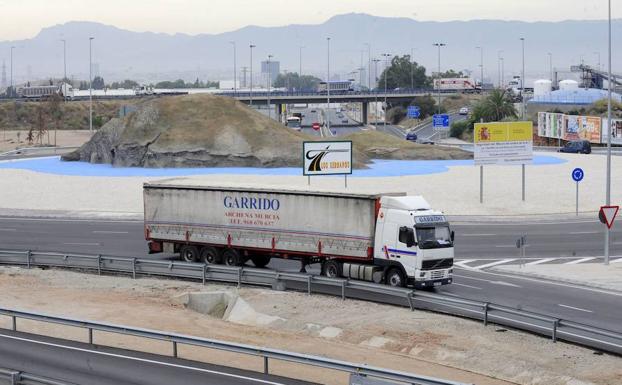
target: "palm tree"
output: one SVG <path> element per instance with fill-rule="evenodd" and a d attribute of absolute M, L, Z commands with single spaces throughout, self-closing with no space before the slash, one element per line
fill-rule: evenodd
<path fill-rule="evenodd" d="M 508 94 L 506 90 L 494 89 L 490 94 L 476 105 L 473 111 L 473 119 L 475 122 L 479 122 L 483 119 L 484 122 L 490 122 L 501 121 L 508 118 L 517 118 L 517 113 L 510 95 Z"/>

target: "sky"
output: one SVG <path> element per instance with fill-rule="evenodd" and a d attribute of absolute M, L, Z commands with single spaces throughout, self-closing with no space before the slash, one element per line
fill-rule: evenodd
<path fill-rule="evenodd" d="M 436 21 L 490 19 L 534 21 L 557 21 L 573 19 L 607 19 L 607 0 L 105 0 L 0 0 L 0 8 L 3 20 L 0 24 L 0 41 L 32 38 L 43 28 L 71 21 L 93 21 L 111 25 L 124 29 L 140 32 L 184 33 L 191 34 L 228 32 L 248 25 L 279 26 L 291 24 L 320 24 L 335 15 L 354 12 L 389 17 L 405 17 L 423 21 Z M 622 18 L 622 8 L 614 3 L 613 18 Z"/>

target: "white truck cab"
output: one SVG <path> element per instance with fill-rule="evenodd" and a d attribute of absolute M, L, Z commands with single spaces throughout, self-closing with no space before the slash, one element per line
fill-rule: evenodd
<path fill-rule="evenodd" d="M 374 265 L 385 266 L 387 284 L 394 286 L 412 285 L 417 288 L 426 288 L 452 283 L 454 249 L 453 241 L 454 237 L 446 218 L 442 212 L 434 211 L 422 196 L 383 196 L 380 200 L 380 206 L 377 218 L 374 251 Z"/>

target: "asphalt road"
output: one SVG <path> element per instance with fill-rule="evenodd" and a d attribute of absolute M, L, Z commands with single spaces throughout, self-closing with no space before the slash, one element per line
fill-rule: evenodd
<path fill-rule="evenodd" d="M 108 385 L 159 385 L 182 384 L 188 385 L 199 384 L 251 385 L 259 384 L 282 385 L 308 384 L 310 383 L 252 372 L 168 357 L 119 349 L 110 348 L 16 332 L 1 330 L 0 335 L 0 361 L 2 367 L 35 375 L 77 384 Z"/>
<path fill-rule="evenodd" d="M 540 312 L 579 322 L 585 322 L 608 329 L 622 331 L 622 295 L 573 285 L 547 282 L 542 280 L 501 275 L 481 270 L 462 269 L 456 266 L 454 284 L 442 287 L 438 291 L 467 298 L 486 301 Z M 456 232 L 456 257 L 458 262 L 462 259 L 477 258 L 492 263 L 503 257 L 517 258 L 518 253 L 514 241 L 519 235 L 527 234 L 527 257 L 561 257 L 574 251 L 576 256 L 602 255 L 602 225 L 593 221 L 568 221 L 557 223 L 512 223 L 458 222 L 452 227 Z M 35 250 L 139 257 L 144 258 L 168 258 L 162 254 L 147 255 L 142 222 L 118 222 L 62 220 L 50 219 L 0 218 L 0 243 L 3 249 Z M 283 271 L 299 271 L 300 265 L 295 261 L 273 259 L 268 267 Z M 622 255 L 622 230 L 618 228 L 612 233 L 612 255 Z M 307 272 L 319 274 L 319 266 L 314 264 Z"/>

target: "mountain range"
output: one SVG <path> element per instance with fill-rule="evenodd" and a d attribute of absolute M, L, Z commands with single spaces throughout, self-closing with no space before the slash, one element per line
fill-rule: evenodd
<path fill-rule="evenodd" d="M 359 77 L 351 73 L 360 67 L 368 67 L 368 42 L 373 57 L 383 59 L 382 54 L 401 55 L 414 53 L 414 60 L 426 67 L 429 74 L 438 68 L 438 51 L 434 43 L 447 44 L 441 50 L 441 69 L 470 70 L 473 77 L 480 78 L 480 47 L 484 47 L 484 79 L 496 83 L 499 75 L 499 56 L 503 57 L 505 78 L 520 74 L 522 63 L 521 37 L 525 37 L 525 67 L 527 79 L 549 78 L 549 52 L 560 79 L 577 76 L 569 73 L 570 65 L 582 63 L 598 66 L 599 57 L 604 69 L 607 50 L 607 21 L 532 22 L 485 20 L 440 22 L 418 21 L 407 18 L 388 18 L 355 13 L 335 16 L 321 24 L 274 27 L 249 26 L 227 33 L 194 35 L 135 32 L 99 23 L 74 21 L 45 28 L 31 39 L 0 42 L 0 61 L 6 61 L 7 78 L 10 71 L 10 46 L 16 47 L 13 52 L 13 74 L 16 83 L 53 77 L 60 78 L 63 74 L 63 38 L 66 42 L 67 75 L 76 79 L 88 79 L 89 37 L 93 37 L 92 52 L 95 73 L 104 77 L 107 82 L 129 78 L 144 82 L 182 78 L 187 81 L 233 79 L 233 42 L 235 42 L 238 74 L 240 79 L 243 66 L 250 67 L 250 44 L 254 44 L 252 65 L 255 75 L 260 71 L 260 63 L 270 55 L 280 63 L 280 70 L 299 72 L 302 45 L 302 73 L 325 78 L 327 71 L 327 37 L 330 37 L 330 66 L 335 78 Z M 613 68 L 621 68 L 622 51 L 613 50 Z M 622 34 L 622 20 L 613 20 L 613 38 Z M 380 61 L 377 68 L 380 74 L 383 65 Z"/>

